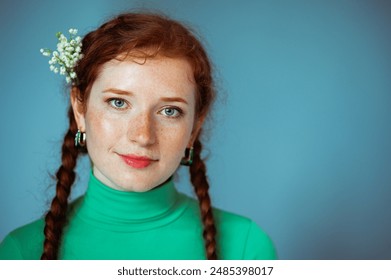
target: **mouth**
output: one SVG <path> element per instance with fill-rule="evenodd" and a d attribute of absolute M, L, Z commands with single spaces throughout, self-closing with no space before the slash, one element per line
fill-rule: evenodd
<path fill-rule="evenodd" d="M 132 167 L 137 169 L 141 169 L 145 168 L 149 166 L 153 163 L 157 161 L 158 160 L 154 160 L 148 157 L 143 156 L 131 155 L 123 155 L 119 154 L 119 155 L 125 163 L 126 164 Z"/>

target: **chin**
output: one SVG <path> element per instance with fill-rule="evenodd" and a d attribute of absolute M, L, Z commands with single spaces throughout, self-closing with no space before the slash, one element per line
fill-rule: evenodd
<path fill-rule="evenodd" d="M 133 185 L 131 186 L 127 186 L 121 187 L 122 192 L 123 191 L 134 192 L 146 192 L 151 190 L 155 188 L 157 186 L 143 185 Z"/>
<path fill-rule="evenodd" d="M 132 176 L 132 178 L 123 178 L 123 179 L 116 182 L 117 189 L 119 190 L 133 192 L 146 192 L 153 189 L 157 186 L 161 184 L 159 181 L 149 180 L 152 178 L 141 178 Z"/>

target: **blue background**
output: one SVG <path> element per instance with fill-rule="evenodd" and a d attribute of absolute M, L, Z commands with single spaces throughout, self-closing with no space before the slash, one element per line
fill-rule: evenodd
<path fill-rule="evenodd" d="M 116 13 L 139 7 L 162 11 L 193 26 L 201 35 L 215 65 L 219 96 L 209 128 L 207 147 L 209 156 L 208 167 L 214 205 L 252 218 L 273 238 L 281 259 L 391 259 L 391 1 L 252 1 L 248 0 L 232 1 L 205 0 L 201 1 L 114 1 L 110 0 L 88 1 L 31 1 L 1 0 L 0 9 L 1 42 L 0 46 L 1 80 L 0 197 L 0 240 L 11 230 L 41 216 L 47 208 L 53 193 L 53 182 L 50 175 L 54 173 L 60 161 L 59 151 L 66 125 L 67 90 L 62 79 L 49 71 L 47 61 L 38 51 L 43 47 L 54 48 L 56 43 L 55 33 L 75 26 L 82 35 L 95 28 Z M 72 197 L 83 194 L 89 169 L 88 159 L 83 159 L 78 167 L 80 175 Z M 179 190 L 192 194 L 185 170 L 180 170 Z"/>

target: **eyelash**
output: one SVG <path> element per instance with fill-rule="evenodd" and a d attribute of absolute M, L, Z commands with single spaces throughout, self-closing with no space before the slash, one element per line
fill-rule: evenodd
<path fill-rule="evenodd" d="M 177 107 L 165 107 L 167 108 L 163 108 L 160 112 L 164 112 L 164 110 L 171 109 L 171 110 L 175 110 L 177 113 L 177 115 L 176 116 L 172 116 L 164 115 L 167 117 L 172 119 L 176 119 L 181 118 L 184 114 L 183 110 Z"/>
<path fill-rule="evenodd" d="M 123 110 L 127 109 L 127 105 L 128 107 L 129 105 L 126 100 L 119 98 L 111 98 L 107 100 L 107 102 L 108 104 L 115 109 L 119 110 Z M 177 119 L 181 118 L 184 114 L 183 110 L 177 107 L 166 107 L 161 110 L 158 112 L 163 112 L 168 109 L 174 110 L 178 113 L 177 114 L 176 116 L 172 116 L 164 115 L 167 117 L 171 119 Z M 123 102 L 125 107 L 119 107 L 114 105 L 115 100 L 116 101 L 121 101 Z"/>
<path fill-rule="evenodd" d="M 115 109 L 120 110 L 124 110 L 127 108 L 125 107 L 118 107 L 114 105 L 114 102 L 117 101 L 122 101 L 124 104 L 124 106 L 129 105 L 126 100 L 119 98 L 111 98 L 107 100 L 107 103 L 112 107 Z"/>

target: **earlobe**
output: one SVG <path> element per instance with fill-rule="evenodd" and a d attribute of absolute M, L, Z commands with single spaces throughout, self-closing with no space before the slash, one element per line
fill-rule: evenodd
<path fill-rule="evenodd" d="M 83 132 L 85 131 L 85 116 L 84 107 L 82 103 L 79 98 L 80 94 L 80 92 L 78 88 L 74 87 L 72 87 L 70 97 L 71 104 L 76 122 L 79 130 Z"/>

